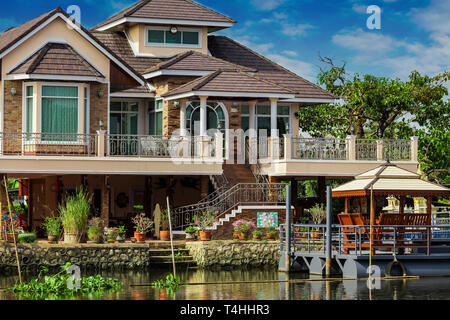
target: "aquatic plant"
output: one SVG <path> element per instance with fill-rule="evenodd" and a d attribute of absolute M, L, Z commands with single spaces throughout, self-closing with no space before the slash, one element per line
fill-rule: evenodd
<path fill-rule="evenodd" d="M 100 297 L 103 293 L 118 292 L 122 290 L 123 284 L 119 280 L 110 278 L 104 278 L 100 275 L 80 278 L 79 286 L 71 286 L 67 285 L 71 282 L 72 273 L 68 270 L 72 264 L 67 262 L 65 266 L 61 266 L 61 271 L 54 275 L 45 275 L 49 271 L 46 267 L 42 267 L 38 277 L 26 283 L 18 283 L 12 287 L 5 290 L 11 292 L 19 298 L 33 300 L 62 299 L 73 297 L 95 294 Z"/>
<path fill-rule="evenodd" d="M 176 293 L 179 289 L 180 283 L 181 283 L 180 279 L 176 278 L 173 274 L 168 274 L 165 279 L 163 279 L 157 280 L 152 283 L 152 287 L 154 288 L 161 289 L 165 289 L 168 294 L 169 294 L 172 298 L 174 293 Z"/>

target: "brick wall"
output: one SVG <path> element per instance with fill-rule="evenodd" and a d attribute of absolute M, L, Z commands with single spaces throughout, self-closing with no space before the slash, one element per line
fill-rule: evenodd
<path fill-rule="evenodd" d="M 5 80 L 4 85 L 4 133 L 22 132 L 22 81 L 11 81 Z M 16 92 L 15 96 L 11 96 L 11 88 L 15 86 Z"/>
<path fill-rule="evenodd" d="M 253 222 L 257 225 L 257 212 L 278 212 L 278 224 L 284 224 L 286 220 L 286 209 L 243 209 L 242 212 L 237 214 L 237 217 L 231 218 L 229 222 L 224 223 L 224 225 L 219 227 L 212 232 L 212 238 L 216 240 L 221 239 L 219 240 L 232 239 L 233 237 L 233 228 L 232 224 L 237 220 L 242 219 L 249 220 Z M 292 217 L 294 213 L 294 210 L 292 210 Z"/>
<path fill-rule="evenodd" d="M 101 119 L 103 122 L 103 130 L 108 130 L 108 84 L 92 83 L 90 85 L 90 133 L 94 134 L 100 129 L 99 122 Z M 103 97 L 101 98 L 98 97 L 98 93 L 99 89 L 102 89 L 104 93 Z"/>

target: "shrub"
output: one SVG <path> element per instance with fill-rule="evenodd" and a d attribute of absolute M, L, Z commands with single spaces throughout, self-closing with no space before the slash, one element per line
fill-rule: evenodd
<path fill-rule="evenodd" d="M 198 230 L 202 231 L 206 230 L 210 228 L 214 225 L 214 223 L 219 221 L 216 218 L 216 213 L 213 213 L 209 211 L 205 211 L 200 215 L 196 215 L 193 217 L 193 221 L 196 226 L 197 226 Z"/>
<path fill-rule="evenodd" d="M 81 235 L 85 233 L 86 231 L 92 198 L 90 194 L 82 188 L 76 190 L 75 194 L 73 195 L 66 194 L 65 204 L 59 206 L 59 210 L 64 230 L 65 233 L 69 233 Z"/>
<path fill-rule="evenodd" d="M 45 220 L 43 224 L 43 227 L 46 231 L 48 235 L 53 235 L 57 236 L 60 235 L 61 231 L 61 219 L 58 217 L 45 217 Z"/>
<path fill-rule="evenodd" d="M 263 233 L 259 230 L 254 230 L 252 233 L 253 235 L 262 236 Z"/>
<path fill-rule="evenodd" d="M 36 234 L 35 232 L 31 232 L 29 233 L 19 233 L 18 235 L 18 239 L 19 243 L 35 243 L 36 241 Z"/>
<path fill-rule="evenodd" d="M 187 226 L 189 227 L 185 228 L 185 232 L 189 233 L 190 232 L 196 232 L 197 230 L 198 229 L 193 226 Z"/>

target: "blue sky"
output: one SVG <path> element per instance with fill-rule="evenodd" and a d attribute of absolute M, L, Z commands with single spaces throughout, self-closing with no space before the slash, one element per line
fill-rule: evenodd
<path fill-rule="evenodd" d="M 347 69 L 352 72 L 364 73 L 406 79 L 411 70 L 415 69 L 422 73 L 433 75 L 449 69 L 450 55 L 450 0 L 275 0 L 199 0 L 198 2 L 235 19 L 239 22 L 231 28 L 217 33 L 228 36 L 244 44 L 302 76 L 314 82 L 319 68 L 318 54 L 334 58 L 337 63 L 347 62 Z M 0 14 L 0 32 L 11 26 L 20 24 L 58 6 L 64 9 L 73 4 L 78 5 L 82 11 L 82 24 L 88 29 L 136 1 L 132 0 L 10 0 L 1 4 L 3 9 Z M 370 15 L 366 11 L 368 5 L 378 5 L 381 9 L 381 30 L 369 30 L 365 24 Z"/>

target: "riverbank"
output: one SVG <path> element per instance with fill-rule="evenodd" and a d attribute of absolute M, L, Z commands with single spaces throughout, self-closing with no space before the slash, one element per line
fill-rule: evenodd
<path fill-rule="evenodd" d="M 99 271 L 104 270 L 112 271 L 147 270 L 157 265 L 172 264 L 170 242 L 156 241 L 148 241 L 144 243 L 112 243 L 98 244 L 92 243 L 74 244 L 49 244 L 45 241 L 39 241 L 33 244 L 18 244 L 19 259 L 22 272 L 38 273 L 43 266 L 51 269 L 55 269 L 69 262 L 78 266 L 83 270 Z M 174 241 L 176 263 L 204 268 L 233 266 L 234 267 L 242 267 L 277 266 L 279 258 L 279 243 L 275 241 L 266 242 L 258 241 L 217 240 L 206 242 L 194 241 L 196 242 Z M 13 243 L 0 242 L 0 272 L 5 275 L 12 275 L 17 273 L 17 262 Z"/>

